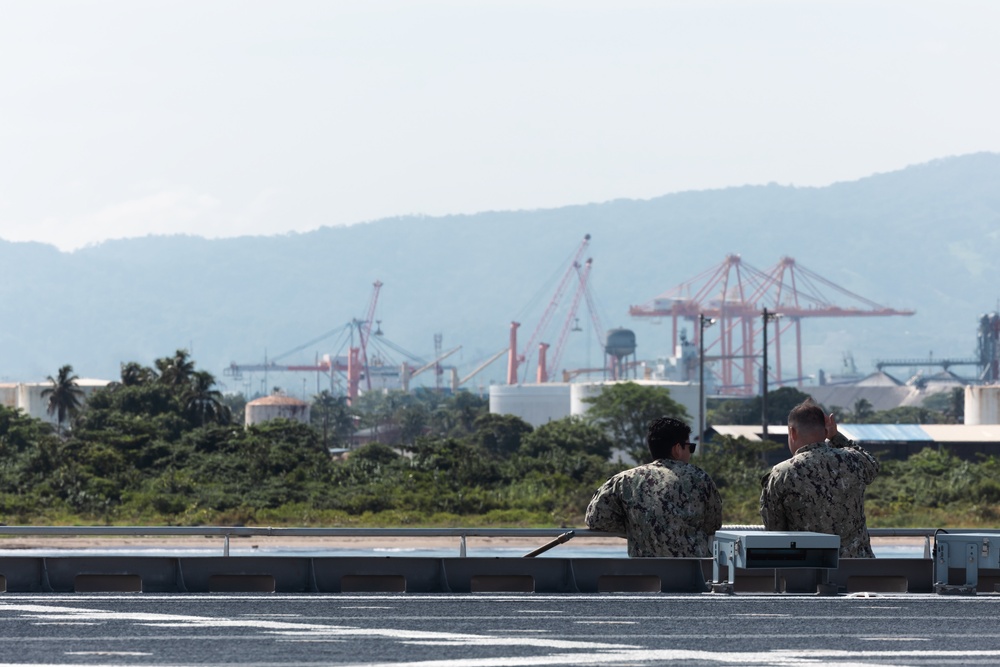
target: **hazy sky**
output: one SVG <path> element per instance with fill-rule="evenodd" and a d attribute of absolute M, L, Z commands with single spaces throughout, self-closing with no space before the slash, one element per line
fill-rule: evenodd
<path fill-rule="evenodd" d="M 284 233 L 406 214 L 439 214 L 548 207 L 621 198 L 647 198 L 683 190 L 765 183 L 823 185 L 952 155 L 1000 150 L 1000 3 L 995 0 L 607 0 L 302 1 L 206 0 L 0 0 L 0 239 L 44 241 L 68 250 L 110 238 L 181 232 L 211 237 Z"/>

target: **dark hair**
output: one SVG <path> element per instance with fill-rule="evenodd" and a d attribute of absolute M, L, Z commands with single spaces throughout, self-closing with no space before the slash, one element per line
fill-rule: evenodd
<path fill-rule="evenodd" d="M 687 443 L 692 429 L 684 422 L 670 417 L 662 417 L 653 420 L 649 423 L 647 433 L 647 444 L 651 455 L 654 460 L 668 458 L 674 445 L 678 443 Z"/>
<path fill-rule="evenodd" d="M 798 432 L 811 433 L 817 432 L 825 434 L 826 430 L 826 416 L 822 408 L 810 398 L 795 406 L 790 412 L 788 418 L 788 427 L 794 427 Z"/>

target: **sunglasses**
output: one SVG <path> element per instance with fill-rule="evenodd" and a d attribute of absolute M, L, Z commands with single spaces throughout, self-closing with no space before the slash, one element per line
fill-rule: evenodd
<path fill-rule="evenodd" d="M 692 454 L 696 451 L 697 443 L 688 442 L 686 445 L 689 450 Z"/>

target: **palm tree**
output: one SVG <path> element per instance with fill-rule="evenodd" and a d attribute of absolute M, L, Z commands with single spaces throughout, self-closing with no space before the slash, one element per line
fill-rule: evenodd
<path fill-rule="evenodd" d="M 196 419 L 201 426 L 210 421 L 224 424 L 230 421 L 230 409 L 224 404 L 222 392 L 213 389 L 216 382 L 215 377 L 207 371 L 194 371 L 191 376 L 189 386 L 184 392 L 183 399 L 185 410 Z"/>
<path fill-rule="evenodd" d="M 178 349 L 173 356 L 157 359 L 155 365 L 160 374 L 159 381 L 175 388 L 181 388 L 190 384 L 195 370 L 195 363 L 190 358 L 189 351 L 182 349 Z"/>
<path fill-rule="evenodd" d="M 126 386 L 137 386 L 149 383 L 157 378 L 157 373 L 153 369 L 135 362 L 128 362 L 120 364 L 121 385 Z"/>
<path fill-rule="evenodd" d="M 874 415 L 874 409 L 872 404 L 865 398 L 860 398 L 854 402 L 853 417 L 857 423 L 865 423 L 868 419 Z"/>
<path fill-rule="evenodd" d="M 47 414 L 56 416 L 59 434 L 62 434 L 62 426 L 68 416 L 72 415 L 79 409 L 84 393 L 77 383 L 78 378 L 73 372 L 72 366 L 68 364 L 61 367 L 54 379 L 51 375 L 46 378 L 53 384 L 42 391 L 41 396 L 48 399 L 47 408 Z"/>
<path fill-rule="evenodd" d="M 333 396 L 329 389 L 325 389 L 313 397 L 311 413 L 311 421 L 315 424 L 321 425 L 323 442 L 324 446 L 329 447 L 332 441 L 338 444 L 348 443 L 354 428 L 353 417 L 344 397 Z"/>

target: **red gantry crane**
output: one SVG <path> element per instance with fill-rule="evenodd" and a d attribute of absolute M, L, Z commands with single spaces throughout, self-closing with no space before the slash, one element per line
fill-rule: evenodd
<path fill-rule="evenodd" d="M 634 317 L 670 318 L 672 322 L 672 350 L 677 348 L 680 325 L 685 319 L 693 324 L 696 346 L 702 329 L 698 324 L 700 315 L 714 319 L 718 326 L 712 328 L 717 338 L 702 349 L 715 352 L 712 358 L 719 361 L 720 394 L 754 395 L 760 384 L 761 353 L 756 348 L 756 340 L 767 324 L 773 324 L 773 335 L 764 336 L 773 365 L 768 363 L 767 376 L 773 385 L 783 385 L 782 362 L 782 335 L 793 329 L 796 371 L 794 380 L 801 388 L 803 378 L 801 324 L 803 319 L 818 317 L 912 316 L 915 311 L 892 309 L 850 292 L 800 265 L 793 258 L 784 257 L 768 271 L 760 271 L 743 262 L 738 254 L 731 254 L 720 264 L 661 294 L 645 304 L 630 307 L 629 314 Z M 836 305 L 826 292 L 850 301 L 853 305 Z"/>

